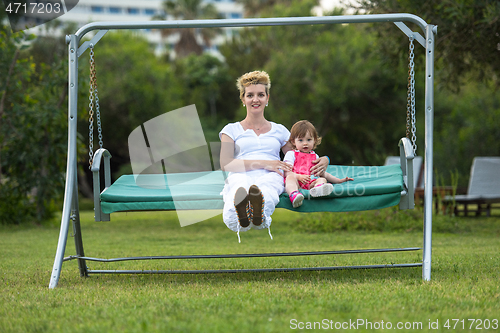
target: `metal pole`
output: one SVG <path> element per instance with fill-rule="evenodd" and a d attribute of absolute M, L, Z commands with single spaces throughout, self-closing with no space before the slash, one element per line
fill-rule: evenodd
<path fill-rule="evenodd" d="M 73 235 L 75 244 L 76 254 L 79 257 L 85 257 L 82 237 L 81 230 L 79 210 L 78 193 L 78 184 L 77 179 L 75 179 L 73 189 L 73 201 L 72 206 L 71 219 L 73 223 Z M 88 272 L 85 260 L 78 258 L 78 264 L 81 276 L 88 276 Z M 76 172 L 75 175 L 76 178 Z"/>
<path fill-rule="evenodd" d="M 425 160 L 424 171 L 425 175 L 424 194 L 424 229 L 423 252 L 423 264 L 422 268 L 423 280 L 430 281 L 431 277 L 432 233 L 432 222 L 433 178 L 433 132 L 434 110 L 434 43 L 435 45 L 434 35 L 437 31 L 437 26 L 428 25 L 426 29 L 426 68 L 425 91 Z"/>
<path fill-rule="evenodd" d="M 74 196 L 76 192 L 75 190 L 77 175 L 76 155 L 77 151 L 76 143 L 77 137 L 77 103 L 78 81 L 78 58 L 77 54 L 78 44 L 78 39 L 76 35 L 71 35 L 67 40 L 69 43 L 69 59 L 68 106 L 68 145 L 67 166 L 65 192 L 64 198 L 63 211 L 61 221 L 61 226 L 56 254 L 50 281 L 49 288 L 51 289 L 56 287 L 58 283 L 62 266 L 69 228 L 70 217 Z"/>
<path fill-rule="evenodd" d="M 121 29 L 168 29 L 191 28 L 230 27 L 274 26 L 290 25 L 338 24 L 359 23 L 386 22 L 411 22 L 417 25 L 425 32 L 427 24 L 423 19 L 413 14 L 401 13 L 396 13 L 392 14 L 349 15 L 343 16 L 326 16 L 318 17 L 314 16 L 306 17 L 257 18 L 235 19 L 190 20 L 145 21 L 141 22 L 132 22 L 128 21 L 118 22 L 96 22 L 90 23 L 80 28 L 75 34 L 80 38 L 90 31 L 98 30 Z"/>

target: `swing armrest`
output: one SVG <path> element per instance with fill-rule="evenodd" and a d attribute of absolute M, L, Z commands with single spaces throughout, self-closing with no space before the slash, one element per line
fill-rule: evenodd
<path fill-rule="evenodd" d="M 400 209 L 414 209 L 414 192 L 415 194 L 414 182 L 413 161 L 415 156 L 414 155 L 412 144 L 408 138 L 405 137 L 400 140 L 399 144 L 400 152 L 400 162 L 403 173 L 403 177 L 406 193 L 402 193 L 402 197 L 399 206 Z"/>
<path fill-rule="evenodd" d="M 94 153 L 93 160 L 91 170 L 93 174 L 93 187 L 94 205 L 95 221 L 110 221 L 110 215 L 102 212 L 101 208 L 100 193 L 101 195 L 100 186 L 100 170 L 101 162 L 104 158 L 104 176 L 105 186 L 104 190 L 108 188 L 111 184 L 110 159 L 111 155 L 107 149 L 101 148 Z"/>

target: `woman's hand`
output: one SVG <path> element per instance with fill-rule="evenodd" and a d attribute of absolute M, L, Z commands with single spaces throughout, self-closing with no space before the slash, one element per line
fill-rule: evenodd
<path fill-rule="evenodd" d="M 284 177 L 284 173 L 292 171 L 292 166 L 289 164 L 285 162 L 278 160 L 273 160 L 269 161 L 265 161 L 268 162 L 266 166 L 265 167 L 266 170 L 273 171 L 278 173 Z"/>
<path fill-rule="evenodd" d="M 329 163 L 328 157 L 324 156 L 311 162 L 315 165 L 313 166 L 312 166 L 310 170 L 311 174 L 320 177 L 322 177 L 326 171 L 326 169 Z"/>

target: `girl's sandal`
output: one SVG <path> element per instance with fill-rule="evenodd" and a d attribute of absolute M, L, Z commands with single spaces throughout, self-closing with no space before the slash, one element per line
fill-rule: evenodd
<path fill-rule="evenodd" d="M 249 197 L 245 189 L 246 188 L 241 187 L 239 188 L 238 188 L 235 194 L 234 200 L 234 204 L 240 226 L 244 228 L 249 226 L 250 224 L 249 216 L 248 211 Z"/>
<path fill-rule="evenodd" d="M 293 208 L 297 208 L 301 206 L 303 202 L 304 198 L 303 194 L 301 193 L 297 190 L 296 190 L 292 192 L 289 197 L 292 204 Z"/>
<path fill-rule="evenodd" d="M 253 223 L 256 227 L 262 224 L 264 215 L 264 199 L 261 190 L 256 185 L 252 185 L 249 189 L 249 195 L 248 193 L 250 203 Z"/>

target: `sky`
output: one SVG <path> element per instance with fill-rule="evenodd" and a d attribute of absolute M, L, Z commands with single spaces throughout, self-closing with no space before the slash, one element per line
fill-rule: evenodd
<path fill-rule="evenodd" d="M 339 7 L 343 7 L 342 3 L 341 5 L 341 0 L 320 0 L 321 8 L 325 11 L 330 11 L 334 8 Z M 351 14 L 351 11 L 346 11 L 345 15 L 346 14 Z M 317 11 L 318 15 L 321 11 L 319 8 L 320 12 Z M 346 0 L 342 1 L 345 2 L 345 1 Z"/>

